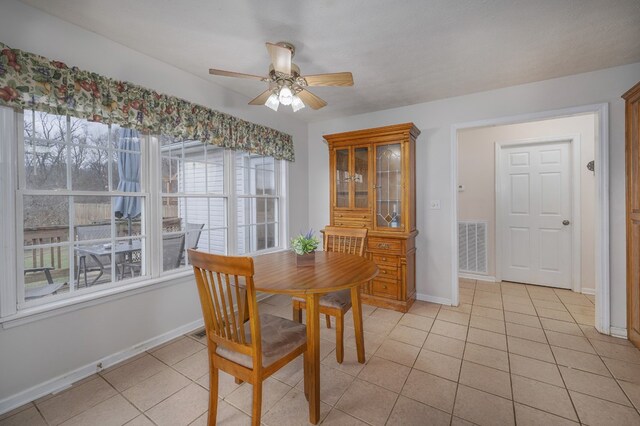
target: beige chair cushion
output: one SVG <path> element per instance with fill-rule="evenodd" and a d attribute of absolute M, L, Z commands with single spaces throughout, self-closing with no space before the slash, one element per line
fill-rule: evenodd
<path fill-rule="evenodd" d="M 350 307 L 351 303 L 351 289 L 346 289 L 335 292 L 328 293 L 322 296 L 319 302 L 321 307 L 326 307 L 333 308 L 342 309 L 346 307 Z M 305 299 L 297 297 L 293 297 L 293 299 L 301 302 L 305 302 Z"/>
<path fill-rule="evenodd" d="M 261 314 L 260 317 L 262 348 L 262 366 L 266 367 L 278 360 L 298 347 L 306 342 L 306 326 L 293 321 L 269 314 Z M 230 350 L 218 344 L 216 349 L 216 353 L 221 356 L 232 361 L 249 368 L 253 368 L 252 357 Z M 250 322 L 244 324 L 247 343 L 251 342 Z"/>

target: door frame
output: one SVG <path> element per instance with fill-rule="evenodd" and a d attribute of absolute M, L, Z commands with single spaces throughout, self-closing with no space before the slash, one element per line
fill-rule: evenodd
<path fill-rule="evenodd" d="M 581 221 L 580 160 L 581 144 L 580 135 L 575 135 L 515 140 L 502 142 L 495 142 L 495 225 L 494 233 L 495 243 L 495 277 L 498 282 L 502 280 L 502 266 L 500 261 L 502 254 L 502 243 L 501 232 L 504 219 L 501 213 L 502 200 L 500 188 L 501 176 L 501 157 L 502 149 L 520 146 L 541 145 L 549 143 L 555 143 L 568 142 L 571 154 L 570 159 L 571 191 L 571 230 L 572 234 L 571 243 L 572 252 L 571 257 L 571 290 L 581 293 Z"/>
<path fill-rule="evenodd" d="M 596 286 L 595 327 L 599 332 L 607 335 L 611 334 L 610 319 L 610 268 L 609 239 L 610 235 L 609 222 L 609 103 L 601 103 L 539 112 L 527 113 L 523 114 L 455 124 L 451 126 L 450 164 L 451 198 L 450 246 L 451 254 L 451 304 L 455 306 L 459 305 L 457 208 L 458 200 L 458 131 L 464 129 L 523 123 L 592 113 L 596 115 L 597 128 L 595 146 L 596 200 L 596 243 L 595 252 Z"/>

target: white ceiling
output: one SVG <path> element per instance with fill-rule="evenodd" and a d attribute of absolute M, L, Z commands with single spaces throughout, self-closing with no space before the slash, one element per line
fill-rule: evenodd
<path fill-rule="evenodd" d="M 209 67 L 265 75 L 269 64 L 264 42 L 290 41 L 298 47 L 294 60 L 305 74 L 346 71 L 353 71 L 355 86 L 346 88 L 316 88 L 312 90 L 330 104 L 319 112 L 306 108 L 293 116 L 307 122 L 385 109 L 584 72 L 640 61 L 640 0 L 343 0 L 227 0 L 223 1 L 205 0 L 21 0 L 26 3 L 184 70 L 247 96 L 248 101 L 265 89 L 264 83 L 208 75 Z M 292 112 L 282 106 L 279 114 Z"/>

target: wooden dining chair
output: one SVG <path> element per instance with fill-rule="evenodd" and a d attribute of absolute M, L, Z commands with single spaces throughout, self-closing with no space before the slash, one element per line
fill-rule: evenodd
<path fill-rule="evenodd" d="M 327 328 L 331 328 L 331 316 L 336 317 L 336 359 L 338 363 L 343 363 L 344 345 L 343 341 L 344 327 L 344 316 L 352 306 L 350 289 L 340 291 L 328 293 L 324 295 L 320 298 L 320 314 L 325 314 L 326 320 Z M 326 226 L 324 230 L 324 239 L 323 249 L 326 251 L 345 253 L 364 256 L 365 250 L 365 245 L 368 229 L 350 228 L 344 227 Z M 306 306 L 305 300 L 298 297 L 293 297 L 293 319 L 298 322 L 302 322 L 302 311 Z"/>
<path fill-rule="evenodd" d="M 253 385 L 252 425 L 260 425 L 262 394 L 262 381 L 300 355 L 304 354 L 305 377 L 304 379 L 305 391 L 308 395 L 306 326 L 277 316 L 258 313 L 253 277 L 254 272 L 253 259 L 249 257 L 235 257 L 216 255 L 188 249 L 189 261 L 193 266 L 203 314 L 208 345 L 210 389 L 208 424 L 213 426 L 216 422 L 218 395 L 218 369 L 236 377 L 236 381 L 243 381 Z"/>

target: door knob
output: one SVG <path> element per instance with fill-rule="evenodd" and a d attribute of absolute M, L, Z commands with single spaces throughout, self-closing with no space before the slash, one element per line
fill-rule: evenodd
<path fill-rule="evenodd" d="M 570 221 L 568 220 L 563 220 L 562 224 L 565 226 L 566 226 L 570 225 Z"/>

